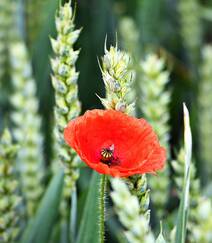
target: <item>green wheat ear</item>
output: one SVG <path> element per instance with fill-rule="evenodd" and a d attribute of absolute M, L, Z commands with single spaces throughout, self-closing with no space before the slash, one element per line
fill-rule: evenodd
<path fill-rule="evenodd" d="M 130 87 L 132 83 L 133 79 L 133 74 L 131 69 L 130 71 L 130 58 L 128 54 L 118 49 L 117 44 L 115 47 L 111 46 L 108 51 L 105 44 L 105 54 L 102 59 L 102 65 L 100 65 L 103 80 L 105 85 L 106 93 L 106 98 L 99 98 L 102 102 L 106 109 L 112 109 L 120 111 L 129 114 L 133 112 L 134 108 L 134 103 L 129 101 L 130 100 L 129 94 L 131 93 Z M 132 101 L 134 97 L 131 99 Z"/>
<path fill-rule="evenodd" d="M 165 59 L 157 57 L 157 55 L 153 54 L 149 54 L 140 64 L 141 76 L 140 80 L 139 85 L 141 96 L 138 105 L 144 116 L 147 120 L 152 126 L 158 136 L 161 145 L 165 147 L 167 151 L 167 157 L 169 157 L 169 126 L 168 124 L 170 116 L 169 115 L 169 105 L 171 98 L 171 93 L 166 86 L 169 81 L 169 71 L 165 69 Z M 168 199 L 169 188 L 169 170 L 167 164 L 166 167 L 162 172 L 158 172 L 159 178 L 153 176 L 149 177 L 149 183 L 151 188 L 158 189 L 156 190 L 152 190 L 151 196 L 154 204 L 157 210 L 159 217 L 163 217 L 162 216 L 164 212 L 164 208 Z M 161 195 L 165 195 L 162 198 Z"/>
<path fill-rule="evenodd" d="M 201 156 L 205 164 L 205 168 L 208 170 L 204 172 L 208 175 L 208 178 L 211 178 L 212 174 L 212 161 L 211 163 L 212 152 L 211 148 L 212 144 L 211 140 L 212 132 L 212 105 L 211 107 L 212 101 L 212 49 L 212 45 L 206 45 L 208 46 L 204 46 L 202 53 L 202 64 L 200 68 L 200 72 L 199 93 L 198 102 L 199 122 L 200 140 L 201 152 Z"/>
<path fill-rule="evenodd" d="M 54 111 L 55 119 L 55 139 L 54 137 L 55 145 L 54 163 L 53 167 L 57 167 L 59 165 L 58 160 L 64 165 L 65 175 L 64 199 L 61 205 L 61 211 L 63 219 L 67 220 L 69 214 L 70 196 L 72 192 L 76 189 L 75 183 L 79 176 L 79 170 L 76 168 L 80 161 L 74 150 L 69 147 L 64 141 L 63 132 L 69 121 L 75 118 L 80 114 L 81 106 L 78 97 L 78 87 L 77 82 L 79 74 L 76 70 L 75 64 L 78 58 L 79 50 L 74 50 L 74 45 L 78 38 L 81 31 L 80 29 L 75 29 L 74 18 L 74 13 L 71 6 L 71 1 L 63 5 L 65 6 L 60 5 L 56 18 L 56 23 L 57 35 L 55 39 L 51 37 L 51 42 L 54 53 L 54 56 L 51 60 L 51 64 L 53 72 L 52 79 L 52 83 L 55 93 L 55 107 Z"/>
<path fill-rule="evenodd" d="M 10 61 L 12 81 L 14 91 L 11 97 L 11 103 L 14 109 L 11 114 L 11 118 L 14 125 L 13 132 L 15 139 L 21 146 L 18 152 L 17 161 L 17 165 L 21 175 L 21 181 L 23 193 L 26 200 L 27 213 L 28 217 L 33 216 L 35 212 L 44 189 L 42 183 L 44 169 L 43 164 L 42 147 L 43 147 L 41 131 L 41 119 L 38 113 L 38 101 L 36 97 L 36 91 L 35 82 L 32 76 L 32 72 L 26 48 L 23 42 L 18 40 L 16 41 L 11 41 L 10 48 Z"/>
<path fill-rule="evenodd" d="M 15 166 L 16 156 L 19 148 L 15 145 L 12 144 L 11 136 L 8 130 L 6 129 L 0 139 L 0 242 L 5 243 L 10 243 L 15 241 L 20 232 L 20 228 L 18 225 L 20 218 L 20 213 L 18 209 L 20 205 L 21 199 L 18 194 L 18 190 L 19 186 L 16 177 L 17 175 L 15 170 Z"/>
<path fill-rule="evenodd" d="M 127 239 L 130 243 L 134 243 L 145 242 L 151 243 L 156 242 L 149 226 L 149 215 L 147 211 L 145 215 L 141 212 L 140 203 L 136 195 L 132 195 L 124 181 L 120 179 L 112 179 L 111 182 L 113 190 L 111 193 L 111 197 L 113 201 L 116 213 L 118 214 L 119 219 L 122 224 L 126 229 L 124 233 Z"/>

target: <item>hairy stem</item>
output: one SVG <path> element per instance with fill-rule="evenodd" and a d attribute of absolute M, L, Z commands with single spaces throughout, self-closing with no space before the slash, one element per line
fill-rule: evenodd
<path fill-rule="evenodd" d="M 100 185 L 99 208 L 99 213 L 100 211 L 99 218 L 100 227 L 99 236 L 99 241 L 100 243 L 104 243 L 105 228 L 104 224 L 105 220 L 105 195 L 107 182 L 107 178 L 106 175 L 102 175 L 101 178 Z"/>

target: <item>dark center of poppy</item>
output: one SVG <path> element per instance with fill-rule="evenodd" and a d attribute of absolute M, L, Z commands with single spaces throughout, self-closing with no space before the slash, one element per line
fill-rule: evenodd
<path fill-rule="evenodd" d="M 100 161 L 103 163 L 109 165 L 107 166 L 115 165 L 119 164 L 119 160 L 118 157 L 114 157 L 114 145 L 112 144 L 111 146 L 104 148 L 103 147 L 100 153 L 101 157 Z"/>

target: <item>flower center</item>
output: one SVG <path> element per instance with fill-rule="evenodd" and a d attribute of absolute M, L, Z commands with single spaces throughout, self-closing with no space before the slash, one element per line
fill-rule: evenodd
<path fill-rule="evenodd" d="M 111 146 L 104 148 L 103 147 L 100 153 L 101 157 L 100 161 L 103 163 L 109 165 L 107 166 L 115 165 L 119 164 L 119 159 L 116 157 L 115 159 L 114 154 L 114 144 L 111 145 Z"/>

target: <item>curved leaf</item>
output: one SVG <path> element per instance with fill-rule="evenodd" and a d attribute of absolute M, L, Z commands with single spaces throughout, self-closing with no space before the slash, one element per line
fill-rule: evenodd
<path fill-rule="evenodd" d="M 98 208 L 99 200 L 99 190 L 100 178 L 101 176 L 95 172 L 93 172 L 91 180 L 89 187 L 88 195 L 87 196 L 85 205 L 82 218 L 80 223 L 80 227 L 76 243 L 96 243 L 98 242 L 99 230 L 99 206 Z"/>
<path fill-rule="evenodd" d="M 59 170 L 57 174 L 55 174 L 50 183 L 44 196 L 41 201 L 36 214 L 34 218 L 32 218 L 27 227 L 20 242 L 23 243 L 35 243 L 48 242 L 49 236 L 50 238 L 51 231 L 54 225 L 58 212 L 63 185 L 63 179 L 64 177 L 63 170 Z"/>

